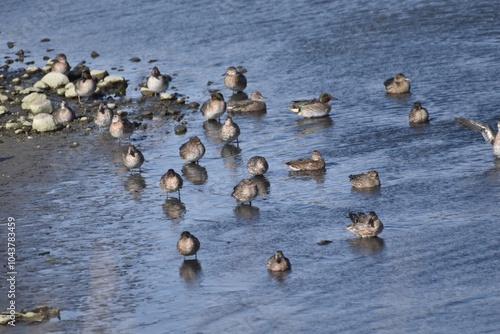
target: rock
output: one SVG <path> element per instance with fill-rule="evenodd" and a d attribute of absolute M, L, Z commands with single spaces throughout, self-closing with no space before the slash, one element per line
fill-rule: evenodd
<path fill-rule="evenodd" d="M 15 134 L 19 134 L 24 133 L 24 129 L 20 128 L 22 129 L 18 129 L 14 131 Z"/>
<path fill-rule="evenodd" d="M 34 74 L 38 72 L 40 69 L 38 67 L 34 66 L 31 66 L 26 69 L 26 73 L 30 74 Z"/>
<path fill-rule="evenodd" d="M 25 73 L 21 75 L 21 78 L 24 79 L 29 79 L 29 77 L 30 77 L 28 73 Z"/>
<path fill-rule="evenodd" d="M 37 93 L 31 93 L 23 98 L 22 101 L 22 109 L 27 110 L 31 109 L 30 104 L 36 99 L 47 99 L 47 97 L 45 94 Z"/>
<path fill-rule="evenodd" d="M 175 127 L 174 132 L 176 135 L 185 134 L 187 131 L 187 127 L 185 125 L 181 124 Z"/>
<path fill-rule="evenodd" d="M 63 87 L 61 87 L 57 89 L 56 93 L 60 96 L 65 96 L 66 89 Z"/>
<path fill-rule="evenodd" d="M 110 75 L 109 74 L 106 70 L 93 70 L 90 72 L 92 77 L 93 78 L 97 80 L 101 80 Z"/>
<path fill-rule="evenodd" d="M 145 87 L 141 87 L 140 91 L 143 96 L 148 96 L 148 97 L 153 95 L 154 93 L 153 91 Z"/>
<path fill-rule="evenodd" d="M 42 68 L 42 72 L 45 74 L 50 73 L 52 69 L 52 66 L 48 65 L 47 65 L 43 67 Z"/>
<path fill-rule="evenodd" d="M 160 94 L 160 99 L 163 100 L 171 100 L 175 98 L 175 94 L 171 94 L 167 92 L 163 93 Z"/>
<path fill-rule="evenodd" d="M 126 81 L 124 77 L 119 76 L 109 75 L 104 78 L 104 81 L 109 83 L 116 84 L 125 83 Z"/>
<path fill-rule="evenodd" d="M 51 88 L 54 89 L 59 87 L 64 86 L 69 83 L 69 80 L 67 76 L 61 73 L 55 72 L 49 72 L 40 80 L 44 82 Z"/>
<path fill-rule="evenodd" d="M 0 94 L 0 102 L 3 103 L 8 101 L 9 99 L 10 98 L 6 95 Z"/>
<path fill-rule="evenodd" d="M 192 103 L 191 101 L 188 105 L 188 107 L 192 109 L 196 109 L 197 110 L 200 106 L 200 104 L 198 102 L 194 101 Z"/>
<path fill-rule="evenodd" d="M 28 87 L 24 89 L 22 89 L 18 92 L 23 95 L 26 95 L 34 92 L 41 93 L 45 90 L 39 88 L 33 87 Z"/>
<path fill-rule="evenodd" d="M 76 92 L 75 87 L 73 83 L 69 83 L 64 87 L 65 89 L 65 97 L 68 98 L 77 98 L 78 96 Z"/>
<path fill-rule="evenodd" d="M 22 127 L 23 126 L 19 123 L 13 120 L 9 120 L 5 125 L 5 129 L 8 130 L 16 130 Z"/>
<path fill-rule="evenodd" d="M 49 114 L 53 112 L 53 107 L 51 101 L 47 99 L 34 99 L 30 105 L 30 109 L 33 114 L 36 115 L 41 113 L 45 113 Z"/>
<path fill-rule="evenodd" d="M 53 131 L 57 129 L 58 128 L 58 124 L 56 122 L 54 118 L 51 114 L 43 113 L 41 113 L 36 115 L 33 119 L 33 121 L 32 125 L 33 129 L 38 131 L 41 132 Z"/>
<path fill-rule="evenodd" d="M 37 81 L 33 86 L 35 88 L 46 90 L 48 90 L 50 87 L 44 82 L 40 80 L 41 81 Z"/>
<path fill-rule="evenodd" d="M 140 62 L 141 61 L 140 58 L 136 57 L 133 57 L 129 59 L 131 62 Z"/>
<path fill-rule="evenodd" d="M 100 56 L 100 54 L 95 51 L 92 51 L 91 54 L 91 58 L 96 58 Z"/>
<path fill-rule="evenodd" d="M 4 106 L 0 106 L 0 115 L 1 115 L 5 114 L 9 112 L 9 109 L 8 108 Z"/>
<path fill-rule="evenodd" d="M 12 79 L 11 83 L 14 85 L 17 85 L 21 83 L 21 79 L 17 77 L 13 79 Z"/>

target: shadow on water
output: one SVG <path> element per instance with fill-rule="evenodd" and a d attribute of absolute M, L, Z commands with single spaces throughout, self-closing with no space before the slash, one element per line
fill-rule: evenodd
<path fill-rule="evenodd" d="M 183 165 L 182 170 L 181 170 L 183 178 L 195 185 L 202 185 L 206 183 L 208 178 L 208 174 L 206 168 L 196 163 L 188 163 Z"/>
<path fill-rule="evenodd" d="M 261 175 L 256 175 L 258 176 L 253 176 L 251 179 L 253 183 L 255 183 L 257 187 L 259 196 L 263 197 L 268 194 L 269 194 L 270 188 L 270 182 L 265 176 Z"/>
<path fill-rule="evenodd" d="M 179 274 L 183 279 L 187 286 L 196 286 L 200 284 L 202 280 L 202 267 L 200 262 L 196 259 L 190 259 L 184 260 L 179 269 Z"/>
<path fill-rule="evenodd" d="M 174 197 L 169 197 L 162 205 L 162 207 L 163 211 L 168 218 L 175 224 L 176 224 L 183 220 L 184 216 L 186 212 L 186 207 L 184 203 L 179 199 Z"/>
<path fill-rule="evenodd" d="M 244 92 L 238 92 L 234 93 L 229 97 L 228 102 L 230 101 L 234 102 L 246 100 L 248 99 L 248 95 Z"/>
<path fill-rule="evenodd" d="M 301 134 L 312 134 L 324 129 L 326 129 L 333 126 L 334 122 L 332 118 L 328 115 L 323 117 L 313 118 L 302 118 L 296 121 L 295 120 L 296 131 Z"/>
<path fill-rule="evenodd" d="M 282 272 L 268 270 L 268 275 L 279 283 L 281 284 L 286 282 L 286 279 L 291 272 L 291 270 Z"/>
<path fill-rule="evenodd" d="M 385 243 L 384 239 L 377 237 L 371 238 L 351 238 L 347 240 L 350 246 L 355 252 L 363 254 L 368 254 L 377 253 L 383 250 Z"/>
<path fill-rule="evenodd" d="M 204 134 L 209 141 L 214 143 L 218 143 L 222 142 L 222 140 L 220 134 L 221 129 L 223 125 L 220 121 L 216 120 L 208 120 L 203 123 Z"/>
<path fill-rule="evenodd" d="M 144 188 L 146 188 L 146 182 L 142 174 L 136 173 L 132 174 L 130 174 L 125 182 L 124 186 L 126 190 L 130 192 L 133 197 L 137 197 Z"/>
<path fill-rule="evenodd" d="M 309 181 L 310 180 L 314 180 L 316 183 L 321 184 L 325 182 L 325 179 L 326 169 L 319 169 L 321 170 L 305 171 L 290 171 L 288 175 L 292 179 Z"/>
<path fill-rule="evenodd" d="M 258 217 L 260 209 L 254 205 L 246 204 L 237 204 L 234 209 L 234 212 L 236 216 L 241 217 L 239 218 L 252 219 Z"/>

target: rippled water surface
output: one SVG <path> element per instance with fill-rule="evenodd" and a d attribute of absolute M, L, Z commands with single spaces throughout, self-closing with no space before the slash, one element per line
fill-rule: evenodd
<path fill-rule="evenodd" d="M 141 175 L 125 172 L 120 161 L 124 148 L 104 133 L 77 138 L 81 145 L 75 149 L 47 145 L 40 150 L 54 157 L 51 174 L 27 184 L 8 183 L 1 196 L 19 199 L 0 209 L 2 219 L 13 215 L 18 221 L 18 305 L 27 309 L 43 303 L 62 309 L 61 319 L 34 326 L 17 326 L 12 333 L 166 333 L 172 332 L 315 333 L 347 332 L 428 333 L 497 333 L 500 325 L 500 278 L 499 215 L 500 163 L 478 133 L 460 127 L 453 119 L 458 115 L 494 124 L 500 116 L 497 103 L 500 86 L 500 27 L 497 1 L 385 1 L 282 1 L 181 1 L 174 4 L 123 0 L 111 5 L 101 1 L 47 3 L 40 0 L 27 4 L 11 0 L 1 2 L 0 52 L 11 56 L 19 49 L 29 50 L 27 59 L 42 67 L 42 56 L 64 52 L 72 65 L 86 59 L 88 67 L 106 69 L 129 80 L 128 96 L 140 97 L 137 86 L 150 74 L 152 58 L 161 71 L 173 75 L 172 90 L 188 95 L 190 101 L 202 102 L 209 97 L 207 81 L 230 97 L 221 76 L 229 65 L 241 65 L 247 69 L 248 91 L 258 90 L 267 97 L 268 113 L 260 116 L 235 116 L 241 130 L 239 147 L 223 145 L 214 135 L 216 124 L 205 123 L 199 112 L 187 112 L 188 132 L 183 136 L 174 135 L 174 120 L 158 116 L 147 122 L 148 130 L 135 132 L 132 139 L 147 157 Z M 233 186 L 246 176 L 245 163 L 254 155 L 266 156 L 270 166 L 268 194 L 255 200 L 252 206 L 238 206 L 230 196 Z M 323 90 L 335 96 L 330 118 L 302 120 L 286 108 L 292 99 L 316 97 Z M 386 227 L 378 239 L 361 240 L 345 230 L 348 212 L 375 210 Z M 310 155 L 317 148 L 327 160 L 326 173 L 302 175 L 290 174 L 283 162 Z M 177 150 L 191 135 L 199 135 L 208 150 L 198 166 L 184 165 Z M 184 261 L 174 247 L 181 231 L 189 230 L 202 241 L 197 261 Z M 181 200 L 167 199 L 158 186 L 159 178 L 171 167 L 184 176 Z M 383 185 L 378 192 L 353 191 L 347 176 L 377 169 Z M 411 78 L 412 94 L 401 99 L 385 95 L 383 81 L 400 71 Z M 269 275 L 265 266 L 267 258 L 279 248 L 290 258 L 294 270 L 282 276 Z M 429 125 L 410 128 L 407 117 L 414 101 L 421 101 L 432 117 Z M 6 281 L 1 280 L 0 307 L 6 308 Z M 330 239 L 333 243 L 319 247 L 318 240 Z M 6 41 L 15 41 L 16 47 L 7 49 Z M 130 57 L 142 58 L 140 63 L 129 62 Z M 94 49 L 101 57 L 89 58 Z"/>

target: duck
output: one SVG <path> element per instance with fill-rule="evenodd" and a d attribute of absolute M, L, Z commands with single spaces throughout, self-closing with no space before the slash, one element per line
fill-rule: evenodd
<path fill-rule="evenodd" d="M 421 123 L 428 123 L 429 121 L 429 115 L 428 111 L 424 108 L 422 106 L 420 102 L 415 102 L 409 114 L 409 122 L 414 124 Z"/>
<path fill-rule="evenodd" d="M 201 108 L 201 113 L 206 120 L 218 120 L 226 111 L 226 103 L 223 96 L 220 92 L 213 92 L 210 99 L 204 102 Z"/>
<path fill-rule="evenodd" d="M 82 73 L 81 78 L 78 79 L 75 84 L 75 90 L 78 96 L 79 103 L 81 103 L 81 97 L 89 97 L 93 95 L 96 90 L 96 83 L 92 77 L 89 70 L 84 70 Z"/>
<path fill-rule="evenodd" d="M 196 259 L 197 257 L 197 252 L 199 251 L 200 247 L 200 242 L 197 237 L 196 237 L 188 231 L 183 231 L 181 234 L 176 246 L 177 249 L 179 253 L 185 257 L 194 255 Z"/>
<path fill-rule="evenodd" d="M 147 82 L 147 87 L 156 94 L 159 94 L 164 92 L 168 89 L 169 83 L 172 79 L 170 76 L 167 76 L 160 73 L 159 69 L 155 66 L 152 70 L 151 75 L 148 77 Z"/>
<path fill-rule="evenodd" d="M 129 145 L 127 152 L 128 153 L 123 155 L 123 162 L 126 168 L 130 170 L 137 169 L 141 172 L 141 167 L 144 162 L 144 157 L 141 151 L 138 149 L 133 145 Z"/>
<path fill-rule="evenodd" d="M 231 101 L 227 103 L 227 108 L 228 112 L 235 113 L 264 113 L 267 111 L 267 107 L 265 101 L 266 98 L 258 91 L 253 91 L 250 96 L 250 99 L 248 99 L 237 101 Z"/>
<path fill-rule="evenodd" d="M 180 199 L 180 189 L 182 188 L 183 184 L 183 180 L 181 176 L 172 169 L 170 169 L 161 177 L 160 182 L 160 188 L 167 193 L 167 197 L 168 197 L 168 193 L 178 192 Z"/>
<path fill-rule="evenodd" d="M 349 175 L 349 179 L 351 183 L 354 188 L 369 188 L 380 187 L 381 184 L 379 178 L 378 172 L 375 170 L 369 170 L 368 172 L 360 174 L 353 175 Z"/>
<path fill-rule="evenodd" d="M 455 117 L 456 122 L 465 127 L 473 130 L 481 132 L 486 142 L 492 144 L 493 150 L 493 154 L 498 158 L 500 158 L 500 120 L 497 121 L 497 125 L 498 131 L 495 135 L 495 133 L 491 126 L 485 123 L 478 121 L 460 117 Z"/>
<path fill-rule="evenodd" d="M 237 143 L 239 143 L 238 138 L 240 134 L 240 129 L 238 125 L 234 122 L 231 116 L 227 116 L 227 118 L 225 122 L 221 128 L 220 133 L 221 139 L 225 142 L 229 143 L 235 141 L 235 139 Z"/>
<path fill-rule="evenodd" d="M 409 93 L 411 86 L 409 82 L 411 80 L 402 73 L 398 73 L 392 78 L 390 78 L 385 81 L 384 84 L 386 91 L 386 93 L 393 94 L 400 94 Z"/>
<path fill-rule="evenodd" d="M 248 161 L 246 167 L 248 172 L 253 176 L 258 176 L 263 175 L 267 172 L 269 167 L 267 161 L 264 157 L 260 156 L 252 156 Z"/>
<path fill-rule="evenodd" d="M 72 67 L 68 63 L 66 55 L 63 53 L 59 53 L 61 54 L 57 54 L 51 67 L 51 72 L 56 72 L 61 73 L 67 75 Z"/>
<path fill-rule="evenodd" d="M 292 171 L 308 171 L 324 169 L 325 167 L 325 162 L 318 150 L 313 150 L 311 158 L 302 158 L 290 161 L 286 163 Z"/>
<path fill-rule="evenodd" d="M 235 93 L 241 92 L 246 88 L 247 84 L 247 80 L 244 74 L 238 71 L 235 66 L 231 66 L 226 69 L 226 72 L 222 75 L 225 76 L 224 81 L 224 83 L 227 88 Z"/>
<path fill-rule="evenodd" d="M 124 119 L 119 115 L 117 114 L 112 117 L 112 122 L 109 127 L 109 131 L 111 135 L 115 138 L 119 139 L 119 140 L 128 138 L 128 139 L 130 143 L 130 138 L 134 130 L 134 126 L 131 122 L 126 119 Z"/>
<path fill-rule="evenodd" d="M 377 216 L 374 211 L 370 211 L 367 215 L 362 212 L 354 213 L 349 213 L 349 218 L 351 219 L 352 223 L 347 226 L 346 229 L 363 238 L 371 237 L 375 237 L 380 234 L 383 230 L 384 226 Z"/>
<path fill-rule="evenodd" d="M 179 149 L 179 153 L 182 159 L 192 163 L 197 163 L 204 156 L 205 152 L 205 147 L 201 141 L 197 136 L 189 137 L 189 141 L 181 145 Z"/>
<path fill-rule="evenodd" d="M 243 204 L 247 202 L 252 206 L 252 200 L 256 198 L 258 194 L 258 189 L 256 184 L 249 178 L 245 178 L 238 183 L 233 189 L 231 196 L 236 199 L 239 203 Z"/>
<path fill-rule="evenodd" d="M 292 101 L 292 105 L 288 108 L 298 115 L 307 118 L 312 118 L 323 117 L 329 114 L 331 110 L 330 100 L 336 100 L 338 99 L 333 97 L 328 93 L 321 93 L 318 99 L 314 98 L 309 100 L 300 100 Z"/>
<path fill-rule="evenodd" d="M 94 116 L 94 122 L 98 127 L 100 132 L 101 128 L 104 128 L 109 127 L 112 121 L 113 117 L 113 112 L 110 108 L 109 109 L 105 103 L 101 102 Z"/>
<path fill-rule="evenodd" d="M 291 270 L 291 264 L 288 258 L 285 257 L 282 251 L 278 250 L 277 250 L 274 255 L 273 255 L 268 259 L 267 264 L 267 268 L 269 271 L 276 272 L 282 272 Z"/>
<path fill-rule="evenodd" d="M 53 116 L 58 123 L 65 124 L 72 121 L 76 118 L 76 115 L 73 109 L 68 106 L 67 107 L 67 102 L 66 100 L 62 100 L 60 104 L 60 108 L 59 108 L 55 111 Z"/>

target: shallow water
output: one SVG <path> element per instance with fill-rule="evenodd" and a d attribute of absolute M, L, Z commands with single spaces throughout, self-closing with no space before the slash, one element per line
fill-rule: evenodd
<path fill-rule="evenodd" d="M 229 65 L 242 65 L 247 69 L 248 91 L 259 90 L 267 98 L 268 114 L 254 117 L 240 115 L 233 117 L 241 129 L 239 148 L 222 144 L 214 137 L 215 123 L 205 123 L 199 112 L 187 113 L 188 133 L 182 136 L 174 135 L 174 120 L 155 116 L 145 131 L 137 131 L 132 138 L 147 160 L 140 175 L 123 171 L 121 160 L 123 148 L 105 134 L 91 134 L 75 149 L 47 145 L 40 150 L 54 156 L 51 176 L 28 184 L 9 184 L 2 196 L 19 199 L 0 209 L 2 219 L 13 215 L 17 220 L 19 290 L 17 304 L 27 309 L 43 303 L 62 309 L 61 319 L 34 326 L 17 326 L 12 333 L 91 333 L 241 332 L 245 333 L 320 332 L 454 332 L 483 333 L 499 331 L 500 286 L 498 233 L 500 164 L 480 135 L 453 122 L 458 115 L 494 124 L 500 116 L 495 101 L 500 88 L 498 3 L 492 2 L 387 1 L 381 4 L 369 1 L 298 1 L 291 3 L 230 1 L 164 4 L 123 0 L 110 8 L 102 2 L 48 4 L 37 0 L 28 7 L 14 0 L 0 3 L 4 16 L 0 34 L 0 52 L 12 56 L 20 48 L 31 51 L 26 59 L 43 66 L 42 56 L 64 52 L 72 65 L 85 59 L 89 68 L 104 68 L 129 80 L 128 96 L 139 97 L 137 85 L 145 80 L 153 65 L 146 60 L 154 59 L 162 72 L 174 74 L 173 89 L 200 103 L 208 98 L 208 80 L 229 98 L 221 76 Z M 230 196 L 233 186 L 247 175 L 245 164 L 254 155 L 266 156 L 270 166 L 268 194 L 248 206 L 238 206 Z M 290 100 L 315 96 L 326 90 L 340 100 L 333 101 L 331 118 L 302 120 L 286 109 Z M 348 212 L 375 210 L 386 227 L 378 239 L 360 240 L 346 230 Z M 327 172 L 307 175 L 291 174 L 283 163 L 309 154 L 317 148 L 327 160 Z M 184 165 L 177 150 L 191 135 L 199 135 L 208 150 L 198 166 Z M 184 262 L 174 246 L 182 230 L 189 230 L 202 241 L 197 261 Z M 171 167 L 185 178 L 180 201 L 167 199 L 158 186 L 159 178 Z M 401 99 L 385 95 L 382 81 L 400 71 L 412 79 L 412 94 Z M 347 175 L 377 169 L 383 186 L 376 192 L 352 191 Z M 292 261 L 293 271 L 280 277 L 267 273 L 266 260 L 278 248 Z M 420 101 L 430 112 L 431 124 L 410 128 L 407 117 L 414 101 Z M 326 246 L 316 245 L 322 239 L 333 240 Z M 15 48 L 7 50 L 6 41 L 15 41 Z M 142 59 L 138 64 L 128 61 L 134 55 Z M 6 298 L 1 297 L 0 308 L 8 307 Z M 101 56 L 91 60 L 93 49 Z"/>

